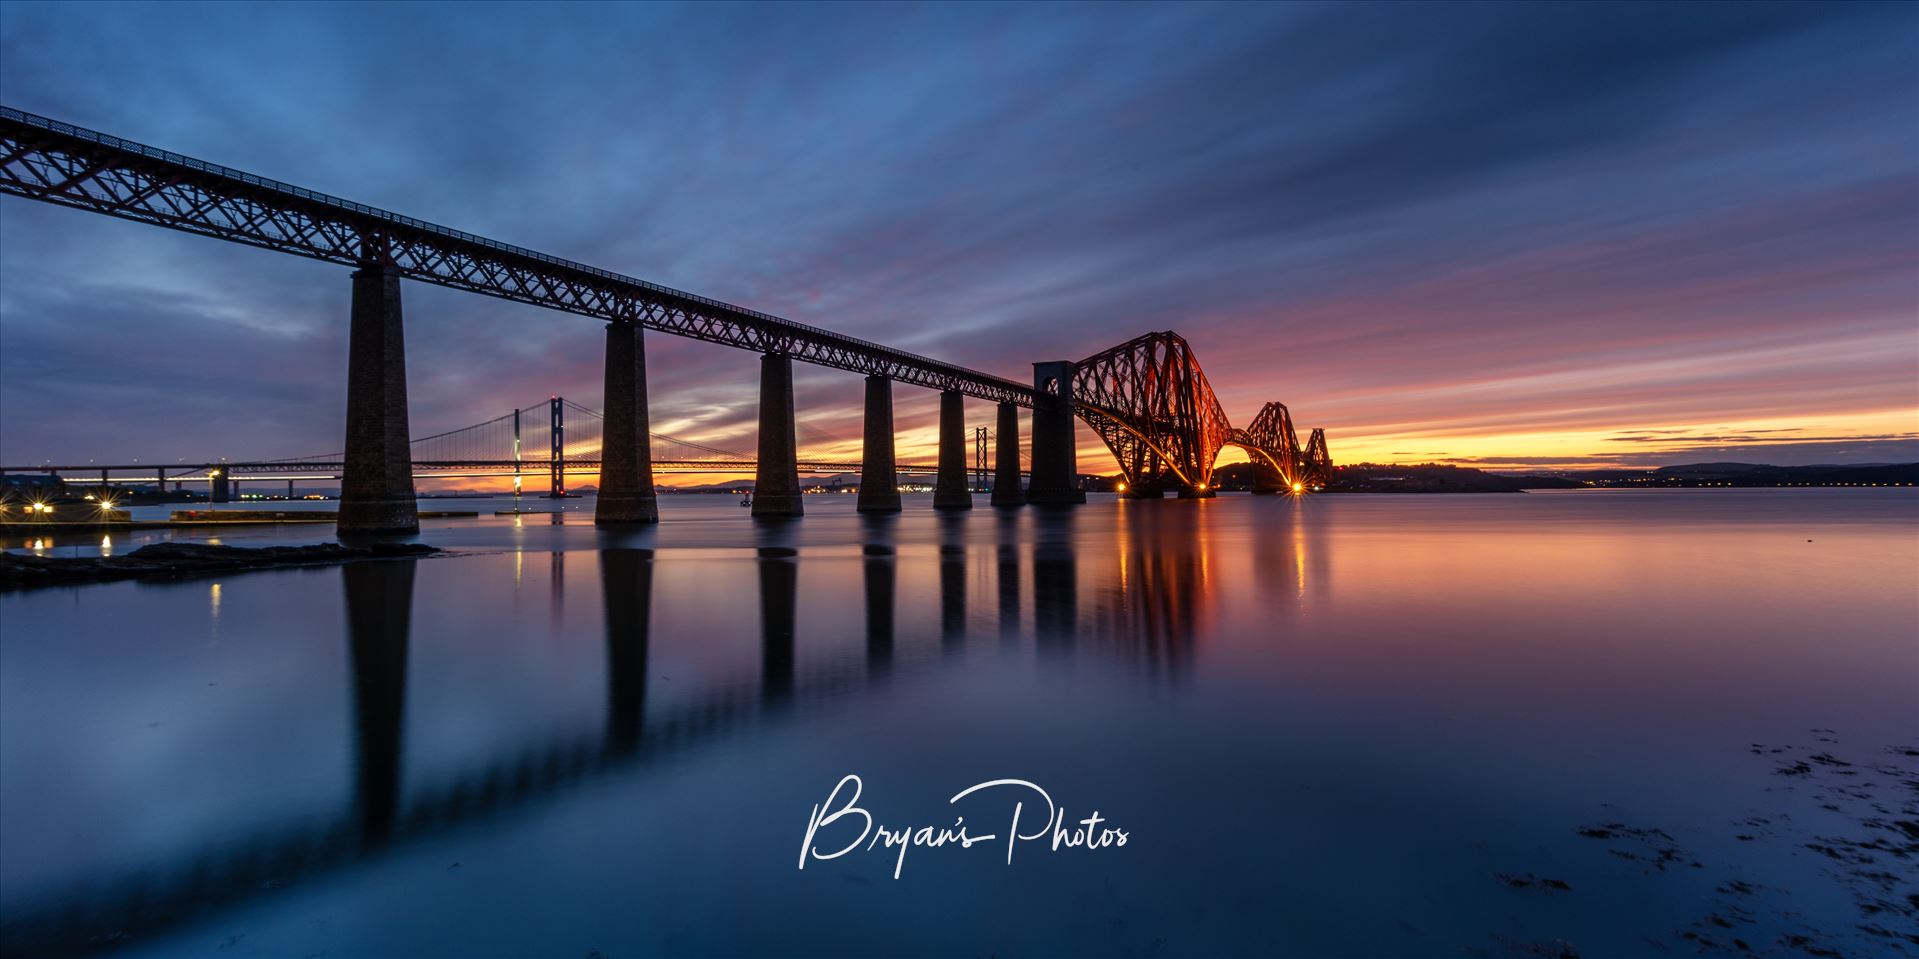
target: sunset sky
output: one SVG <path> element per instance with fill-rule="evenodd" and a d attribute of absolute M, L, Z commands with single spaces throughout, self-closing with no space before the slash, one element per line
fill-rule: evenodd
<path fill-rule="evenodd" d="M 1243 424 L 1268 400 L 1287 402 L 1301 427 L 1325 426 L 1336 461 L 1449 461 L 1504 469 L 1700 462 L 1853 463 L 1919 461 L 1919 9 L 1910 4 L 1720 5 L 608 6 L 121 6 L 8 3 L 0 9 L 0 99 L 4 104 L 587 263 L 1030 382 L 1033 360 L 1076 359 L 1149 330 L 1174 329 L 1191 341 L 1230 417 Z M 347 269 L 11 198 L 0 198 L 0 462 L 277 458 L 339 450 L 343 436 Z M 411 283 L 404 288 L 414 435 L 481 421 L 556 393 L 598 407 L 602 333 L 598 321 Z M 733 450 L 753 447 L 758 359 L 745 352 L 654 334 L 648 338 L 654 428 Z M 862 388 L 858 375 L 803 366 L 797 386 L 803 453 L 857 458 Z M 901 459 L 930 462 L 937 398 L 897 388 Z M 1090 429 L 1081 429 L 1083 471 L 1114 471 Z M 967 425 L 989 425 L 990 405 L 970 402 Z"/>

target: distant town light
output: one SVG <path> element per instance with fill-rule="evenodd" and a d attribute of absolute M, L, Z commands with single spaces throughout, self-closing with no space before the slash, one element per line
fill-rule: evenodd
<path fill-rule="evenodd" d="M 1304 484 L 1300 482 L 1294 482 L 1292 485 L 1292 492 L 1299 493 L 1304 491 Z"/>

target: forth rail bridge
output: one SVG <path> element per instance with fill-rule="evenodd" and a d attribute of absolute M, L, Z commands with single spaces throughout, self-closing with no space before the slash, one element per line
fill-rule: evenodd
<path fill-rule="evenodd" d="M 866 375 L 858 508 L 872 513 L 900 510 L 891 395 L 895 381 L 941 391 L 934 507 L 959 510 L 972 506 L 963 400 L 968 396 L 997 404 L 992 505 L 1083 503 L 1076 460 L 1075 422 L 1085 420 L 1119 461 L 1128 497 L 1209 497 L 1214 460 L 1225 445 L 1241 447 L 1258 467 L 1257 492 L 1294 491 L 1324 482 L 1331 462 L 1321 429 L 1300 445 L 1285 405 L 1268 402 L 1245 428 L 1233 428 L 1185 339 L 1170 331 L 1149 333 L 1077 361 L 1036 361 L 1032 386 L 426 222 L 0 106 L 0 192 L 353 267 L 344 451 L 333 458 L 204 465 L 174 477 L 150 466 L 12 466 L 5 471 L 91 470 L 154 471 L 158 482 L 205 477 L 221 494 L 232 477 L 288 478 L 306 470 L 340 478 L 337 530 L 345 535 L 418 531 L 414 476 L 546 472 L 557 492 L 569 467 L 599 472 L 596 525 L 657 522 L 655 470 L 753 471 L 755 516 L 801 516 L 800 468 L 837 470 L 856 464 L 802 463 L 798 454 L 792 370 L 795 360 Z M 500 455 L 436 458 L 410 440 L 400 279 L 437 284 L 605 320 L 604 404 L 595 417 L 601 436 L 592 449 L 562 439 L 562 402 L 553 400 L 547 459 Z M 761 353 L 757 455 L 714 460 L 654 461 L 648 413 L 643 328 Z M 1031 466 L 1021 470 L 1019 409 L 1031 409 Z M 497 429 L 498 419 L 466 429 Z"/>

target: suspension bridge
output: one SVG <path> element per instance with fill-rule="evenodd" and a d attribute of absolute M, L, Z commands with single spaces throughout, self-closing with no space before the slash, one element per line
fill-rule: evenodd
<path fill-rule="evenodd" d="M 985 447 L 967 442 L 966 398 L 995 403 L 993 506 L 1084 503 L 1075 432 L 1081 421 L 1096 431 L 1121 467 L 1128 496 L 1211 497 L 1213 461 L 1228 444 L 1245 450 L 1261 471 L 1256 492 L 1299 492 L 1324 483 L 1331 463 L 1323 431 L 1299 444 L 1286 406 L 1268 402 L 1244 430 L 1232 426 L 1188 343 L 1174 331 L 1149 333 L 1081 360 L 1034 362 L 1031 385 L 526 249 L 7 107 L 0 107 L 0 193 L 352 267 L 344 450 L 330 458 L 206 465 L 206 481 L 305 469 L 340 480 L 339 532 L 361 534 L 418 531 L 414 478 L 493 469 L 520 476 L 537 465 L 516 442 L 511 454 L 489 459 L 430 447 L 497 443 L 505 426 L 498 419 L 414 442 L 409 433 L 401 280 L 430 283 L 605 321 L 603 396 L 590 461 L 585 439 L 565 434 L 558 402 L 544 466 L 552 490 L 562 491 L 569 472 L 598 472 L 597 524 L 657 522 L 655 472 L 689 469 L 687 460 L 656 458 L 649 420 L 643 329 L 760 353 L 758 444 L 752 457 L 696 458 L 702 471 L 748 470 L 754 474 L 754 516 L 802 516 L 801 466 L 858 473 L 861 512 L 898 512 L 898 465 L 893 424 L 894 383 L 937 390 L 941 395 L 934 507 L 969 509 Z M 865 375 L 864 427 L 859 463 L 802 463 L 798 454 L 792 366 L 794 360 Z M 1021 464 L 1020 410 L 1031 410 L 1030 458 Z"/>
<path fill-rule="evenodd" d="M 555 497 L 567 495 L 569 477 L 594 476 L 600 472 L 604 417 L 601 412 L 556 395 L 479 423 L 411 440 L 410 457 L 415 479 L 514 478 L 515 492 L 536 491 Z M 334 452 L 299 457 L 160 466 L 150 463 L 98 463 L 0 467 L 0 474 L 29 472 L 55 475 L 69 483 L 112 490 L 117 484 L 206 485 L 214 502 L 227 502 L 238 496 L 241 483 L 248 481 L 286 482 L 290 499 L 296 482 L 339 481 L 344 465 L 343 454 Z M 716 447 L 666 433 L 650 433 L 655 474 L 752 474 L 758 466 L 751 454 Z M 830 475 L 859 472 L 859 461 L 801 457 L 797 463 L 801 474 Z M 934 475 L 937 465 L 898 464 L 901 475 Z M 974 481 L 984 483 L 984 456 L 975 459 Z M 844 444 L 843 438 L 820 431 L 817 438 L 831 444 Z"/>

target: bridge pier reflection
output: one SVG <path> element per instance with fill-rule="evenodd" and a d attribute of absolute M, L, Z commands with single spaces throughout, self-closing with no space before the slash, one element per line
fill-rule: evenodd
<path fill-rule="evenodd" d="M 349 564 L 341 567 L 353 688 L 355 719 L 355 784 L 358 833 L 361 845 L 379 845 L 392 837 L 399 804 L 411 603 L 417 560 Z"/>
<path fill-rule="evenodd" d="M 874 680 L 884 679 L 891 671 L 895 649 L 896 554 L 893 520 L 889 517 L 864 519 L 862 525 L 867 534 L 862 549 L 862 568 L 865 602 L 868 677 Z"/>
<path fill-rule="evenodd" d="M 792 699 L 795 681 L 797 599 L 797 551 L 785 544 L 787 539 L 780 527 L 763 525 L 760 530 L 756 562 L 758 575 L 762 639 L 761 676 L 762 703 L 769 709 L 782 707 Z"/>
<path fill-rule="evenodd" d="M 609 525 L 658 522 L 658 512 L 653 477 L 644 346 L 640 324 L 630 322 L 607 323 L 605 351 L 603 425 L 600 480 L 595 509 L 595 525 Z"/>
<path fill-rule="evenodd" d="M 963 650 L 966 636 L 966 555 L 964 518 L 949 515 L 940 518 L 940 541 L 938 549 L 938 569 L 940 589 L 941 644 L 944 655 L 953 655 Z"/>
<path fill-rule="evenodd" d="M 1035 641 L 1039 652 L 1068 655 L 1073 651 L 1078 630 L 1077 561 L 1072 537 L 1073 515 L 1070 511 L 1036 516 L 1033 567 Z"/>
<path fill-rule="evenodd" d="M 1019 525 L 1017 517 L 1012 514 L 1002 514 L 997 525 L 998 539 L 996 550 L 998 617 L 1000 638 L 1003 647 L 1017 645 L 1020 629 L 1020 589 L 1021 575 Z"/>
<path fill-rule="evenodd" d="M 636 753 L 641 743 L 646 693 L 653 564 L 651 549 L 609 548 L 600 552 L 607 660 L 607 689 L 605 735 L 605 752 L 613 757 Z"/>
<path fill-rule="evenodd" d="M 371 261 L 354 273 L 349 342 L 346 432 L 337 529 L 340 534 L 417 533 L 418 521 L 412 473 L 400 283 L 400 274 L 389 265 Z M 366 257 L 379 256 L 385 240 L 377 235 L 367 237 Z"/>
<path fill-rule="evenodd" d="M 857 693 L 885 694 L 897 663 L 922 662 L 918 645 L 895 655 L 899 580 L 918 585 L 933 559 L 915 551 L 900 557 L 895 516 L 861 517 L 866 648 L 810 650 L 806 670 L 796 670 L 798 523 L 754 523 L 762 638 L 757 695 L 749 675 L 733 675 L 648 696 L 653 579 L 670 554 L 616 546 L 599 553 L 605 632 L 604 723 L 543 730 L 460 763 L 405 764 L 410 601 L 418 564 L 410 560 L 341 566 L 352 707 L 352 801 L 319 821 L 275 822 L 247 831 L 220 831 L 203 844 L 146 868 L 11 900 L 0 946 L 6 956 L 98 952 L 100 930 L 124 930 L 137 941 L 286 887 L 355 869 L 469 826 L 541 808 L 585 784 L 714 747 L 738 736 L 851 703 Z M 1021 628 L 1022 550 L 1033 542 L 1031 587 L 1037 658 L 1045 669 L 1060 670 L 1076 656 L 1123 668 L 1151 683 L 1179 683 L 1191 676 L 1199 638 L 1211 633 L 1218 511 L 1122 507 L 1112 550 L 1070 510 L 994 513 L 999 632 L 1003 643 L 1016 643 Z M 1241 580 L 1256 588 L 1279 635 L 1298 627 L 1309 600 L 1323 594 L 1332 568 L 1323 523 L 1298 523 L 1252 540 L 1252 567 Z M 940 517 L 937 563 L 942 649 L 956 650 L 967 627 L 965 514 Z M 560 608 L 563 554 L 555 554 L 550 584 L 534 579 Z M 821 608 L 823 628 L 844 627 L 848 610 Z M 704 596 L 668 594 L 661 606 L 702 603 Z M 1016 665 L 973 658 L 968 669 Z M 661 638 L 698 645 L 702 636 L 665 636 Z M 823 571 L 840 572 L 844 558 L 825 562 Z M 1224 565 L 1237 575 L 1243 559 L 1236 555 Z M 1080 569 L 1075 539 L 1089 561 Z"/>
<path fill-rule="evenodd" d="M 865 379 L 864 429 L 862 451 L 862 474 L 857 499 L 857 511 L 864 513 L 898 513 L 902 508 L 898 489 L 891 378 L 880 375 L 869 375 Z"/>
<path fill-rule="evenodd" d="M 796 428 L 792 376 L 792 357 L 787 353 L 769 352 L 762 356 L 760 391 L 758 449 L 755 486 L 751 514 L 756 517 L 796 517 L 803 514 L 797 464 Z"/>

